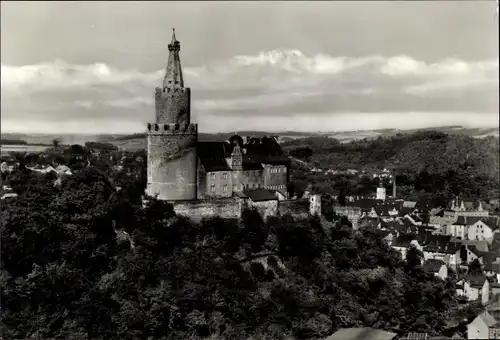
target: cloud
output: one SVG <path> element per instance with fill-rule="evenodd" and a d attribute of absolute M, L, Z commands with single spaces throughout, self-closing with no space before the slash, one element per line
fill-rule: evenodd
<path fill-rule="evenodd" d="M 427 124 L 438 120 L 444 124 L 454 124 L 459 120 L 466 124 L 476 124 L 478 120 L 490 124 L 493 116 L 498 125 L 498 60 L 469 61 L 450 59 L 429 63 L 404 55 L 387 57 L 377 55 L 360 58 L 335 57 L 324 54 L 308 56 L 298 50 L 275 50 L 252 55 L 242 55 L 204 65 L 184 67 L 185 84 L 192 88 L 192 117 L 200 126 L 201 131 L 250 129 L 264 128 L 270 130 L 300 130 L 305 126 L 313 130 L 356 129 L 362 122 L 384 127 L 408 124 L 408 129 L 420 123 Z M 2 114 L 2 130 L 13 129 L 77 132 L 115 133 L 136 131 L 148 121 L 154 121 L 153 88 L 160 84 L 165 70 L 150 72 L 121 69 L 102 63 L 87 65 L 73 65 L 60 60 L 35 65 L 15 66 L 1 64 Z M 426 117 L 438 117 L 430 121 Z"/>

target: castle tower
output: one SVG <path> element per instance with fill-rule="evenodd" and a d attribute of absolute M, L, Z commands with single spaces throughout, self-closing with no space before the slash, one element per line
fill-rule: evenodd
<path fill-rule="evenodd" d="M 378 189 L 377 187 L 376 198 L 378 200 L 385 200 L 386 198 L 386 188 L 384 187 L 382 182 L 380 182 Z"/>
<path fill-rule="evenodd" d="M 193 200 L 197 198 L 197 157 L 196 146 L 198 138 L 197 125 L 190 122 L 190 88 L 184 87 L 184 83 L 179 55 L 180 49 L 180 43 L 176 39 L 174 30 L 171 42 L 168 46 L 169 54 L 165 75 L 162 86 L 155 89 L 155 123 L 148 123 L 148 181 L 146 193 L 151 196 L 155 196 L 159 199 L 172 201 L 183 200 Z"/>
<path fill-rule="evenodd" d="M 231 166 L 232 170 L 241 170 L 243 169 L 242 165 L 243 161 L 243 157 L 240 146 L 239 145 L 235 145 L 231 154 Z"/>

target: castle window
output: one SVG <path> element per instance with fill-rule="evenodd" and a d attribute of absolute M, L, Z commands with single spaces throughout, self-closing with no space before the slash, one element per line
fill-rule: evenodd
<path fill-rule="evenodd" d="M 211 179 L 214 180 L 216 179 L 216 174 L 214 173 L 211 174 Z"/>
<path fill-rule="evenodd" d="M 211 187 L 211 191 L 214 192 L 215 192 L 215 184 L 212 184 Z"/>
<path fill-rule="evenodd" d="M 226 180 L 228 179 L 228 174 L 227 173 L 223 173 L 223 179 Z"/>
<path fill-rule="evenodd" d="M 256 188 L 256 184 L 252 184 L 252 188 Z"/>
<path fill-rule="evenodd" d="M 227 191 L 228 187 L 228 185 L 223 185 L 223 191 Z"/>

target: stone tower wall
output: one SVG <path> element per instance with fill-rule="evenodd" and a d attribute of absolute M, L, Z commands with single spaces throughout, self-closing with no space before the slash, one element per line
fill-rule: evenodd
<path fill-rule="evenodd" d="M 148 181 L 147 194 L 152 196 L 158 195 L 158 199 L 165 200 L 195 200 L 197 197 L 197 151 L 196 147 L 197 141 L 197 124 L 154 124 L 148 124 Z"/>
<path fill-rule="evenodd" d="M 174 87 L 168 87 L 163 89 L 158 86 L 155 90 L 155 100 L 156 122 L 159 124 L 190 124 L 190 99 L 191 95 L 190 88 Z"/>

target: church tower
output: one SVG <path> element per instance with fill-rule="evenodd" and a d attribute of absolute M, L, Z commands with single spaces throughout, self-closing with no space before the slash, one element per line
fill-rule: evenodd
<path fill-rule="evenodd" d="M 198 138 L 197 125 L 190 122 L 190 88 L 184 87 L 184 83 L 179 55 L 180 49 L 180 42 L 176 39 L 174 30 L 172 36 L 172 42 L 168 45 L 169 55 L 165 75 L 162 86 L 155 89 L 155 123 L 148 123 L 148 181 L 146 193 L 151 196 L 156 196 L 161 200 L 175 201 L 182 200 L 195 200 L 197 196 L 197 155 L 196 146 Z"/>
<path fill-rule="evenodd" d="M 383 183 L 384 182 L 380 181 L 379 186 L 377 189 L 376 195 L 376 199 L 379 200 L 385 200 L 386 198 L 386 189 L 383 185 Z"/>

